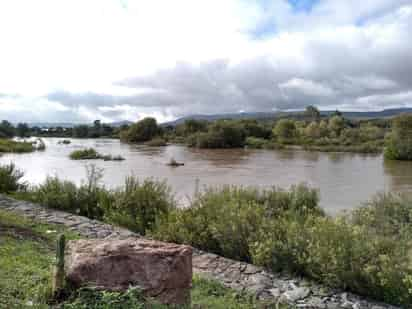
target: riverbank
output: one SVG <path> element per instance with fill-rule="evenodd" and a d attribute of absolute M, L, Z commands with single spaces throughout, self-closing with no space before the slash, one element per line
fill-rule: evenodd
<path fill-rule="evenodd" d="M 25 171 L 24 180 L 33 185 L 42 184 L 48 175 L 56 175 L 62 179 L 70 180 L 78 185 L 86 178 L 84 165 L 92 163 L 104 170 L 101 183 L 112 189 L 122 185 L 126 176 L 133 174 L 145 178 L 152 177 L 159 180 L 167 179 L 180 202 L 188 204 L 188 199 L 192 198 L 198 182 L 199 189 L 205 186 L 232 184 L 242 186 L 256 186 L 262 188 L 278 187 L 287 188 L 294 184 L 305 183 L 320 190 L 321 194 L 320 206 L 332 215 L 347 211 L 359 205 L 377 192 L 389 191 L 394 192 L 406 192 L 412 190 L 412 162 L 385 161 L 381 155 L 375 155 L 344 153 L 322 153 L 314 151 L 286 150 L 222 149 L 199 149 L 173 145 L 165 147 L 151 147 L 144 145 L 129 145 L 113 139 L 72 139 L 69 145 L 58 144 L 63 139 L 45 138 L 46 151 L 26 154 L 4 154 L 0 159 L 0 164 L 15 163 L 17 167 Z M 121 162 L 97 160 L 85 161 L 70 160 L 69 156 L 72 151 L 95 147 L 97 152 L 114 156 L 121 154 L 126 160 Z M 186 165 L 178 169 L 167 166 L 171 158 Z"/>
<path fill-rule="evenodd" d="M 241 291 L 247 291 L 254 294 L 260 299 L 275 302 L 280 301 L 300 307 L 325 308 L 351 308 L 356 309 L 397 308 L 386 304 L 374 302 L 365 298 L 346 292 L 321 286 L 302 278 L 296 277 L 283 273 L 272 273 L 262 268 L 201 251 L 195 250 L 193 258 L 194 273 L 219 281 L 225 286 Z M 140 237 L 133 232 L 98 221 L 59 211 L 44 208 L 38 205 L 13 199 L 0 194 L 0 210 L 33 220 L 66 228 L 70 231 L 77 233 L 82 237 L 93 238 L 115 238 Z M 222 308 L 240 308 L 230 306 Z"/>
<path fill-rule="evenodd" d="M 61 223 L 56 223 L 58 216 L 39 219 L 26 210 L 26 212 L 5 210 L 4 200 L 1 200 L 0 205 L 0 287 L 1 294 L 0 301 L 0 308 L 51 308 L 59 308 L 76 309 L 83 308 L 87 309 L 100 308 L 120 309 L 127 308 L 135 309 L 142 308 L 166 308 L 166 306 L 157 305 L 150 300 L 144 298 L 137 289 L 131 289 L 125 293 L 101 292 L 91 289 L 81 289 L 77 291 L 65 291 L 65 296 L 53 300 L 50 290 L 51 266 L 54 260 L 54 248 L 57 235 L 64 233 L 66 239 L 78 239 L 86 236 L 73 231 L 69 231 L 69 226 Z M 193 281 L 191 304 L 195 308 L 211 308 L 224 309 L 229 308 L 236 309 L 261 308 L 265 307 L 266 303 L 255 299 L 242 291 L 237 292 L 214 281 L 195 275 Z M 77 230 L 72 225 L 71 230 Z"/>

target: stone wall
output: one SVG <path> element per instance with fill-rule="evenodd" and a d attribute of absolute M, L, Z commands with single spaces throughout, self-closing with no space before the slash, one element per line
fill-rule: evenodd
<path fill-rule="evenodd" d="M 239 291 L 246 291 L 255 295 L 259 298 L 275 302 L 281 302 L 296 306 L 298 308 L 315 308 L 334 309 L 341 308 L 364 309 L 375 309 L 398 308 L 393 306 L 372 301 L 354 294 L 328 288 L 312 282 L 304 278 L 299 278 L 286 274 L 269 272 L 262 268 L 245 263 L 236 261 L 198 250 L 194 250 L 193 257 L 193 272 L 218 281 L 224 285 Z M 0 209 L 17 213 L 33 219 L 53 224 L 61 224 L 87 238 L 94 238 L 101 239 L 112 238 L 121 239 L 131 237 L 141 237 L 133 232 L 98 221 L 60 211 L 44 208 L 38 205 L 23 201 L 19 201 L 0 195 Z"/>

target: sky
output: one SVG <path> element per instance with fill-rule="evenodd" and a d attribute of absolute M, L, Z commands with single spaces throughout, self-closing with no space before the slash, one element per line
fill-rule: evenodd
<path fill-rule="evenodd" d="M 97 119 L 107 122 L 126 120 L 136 121 L 148 116 L 156 117 L 159 122 L 169 121 L 186 115 L 264 111 L 298 110 L 312 104 L 323 110 L 330 109 L 365 111 L 399 107 L 412 107 L 412 0 L 141 0 L 0 0 L 0 118 L 16 122 L 90 122 Z"/>

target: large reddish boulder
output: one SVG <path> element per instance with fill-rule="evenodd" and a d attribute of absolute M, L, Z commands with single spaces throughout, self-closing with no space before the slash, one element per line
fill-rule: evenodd
<path fill-rule="evenodd" d="M 165 304 L 185 304 L 190 302 L 190 292 L 192 280 L 192 247 L 134 238 L 121 240 L 77 240 L 68 242 L 66 257 L 66 279 L 75 286 L 91 286 L 101 289 L 113 291 L 123 291 L 132 286 L 137 286 L 142 289 L 144 295 L 154 298 Z"/>

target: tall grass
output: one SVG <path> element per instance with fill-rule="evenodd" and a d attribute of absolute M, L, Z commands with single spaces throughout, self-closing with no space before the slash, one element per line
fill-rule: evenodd
<path fill-rule="evenodd" d="M 33 152 L 35 149 L 32 143 L 26 142 L 21 142 L 15 141 L 8 139 L 0 138 L 0 153 L 24 153 Z"/>
<path fill-rule="evenodd" d="M 24 175 L 23 171 L 17 169 L 14 163 L 10 163 L 10 164 L 0 166 L 0 193 L 9 193 L 20 190 L 24 189 L 26 186 L 26 184 L 21 182 L 21 179 Z"/>

